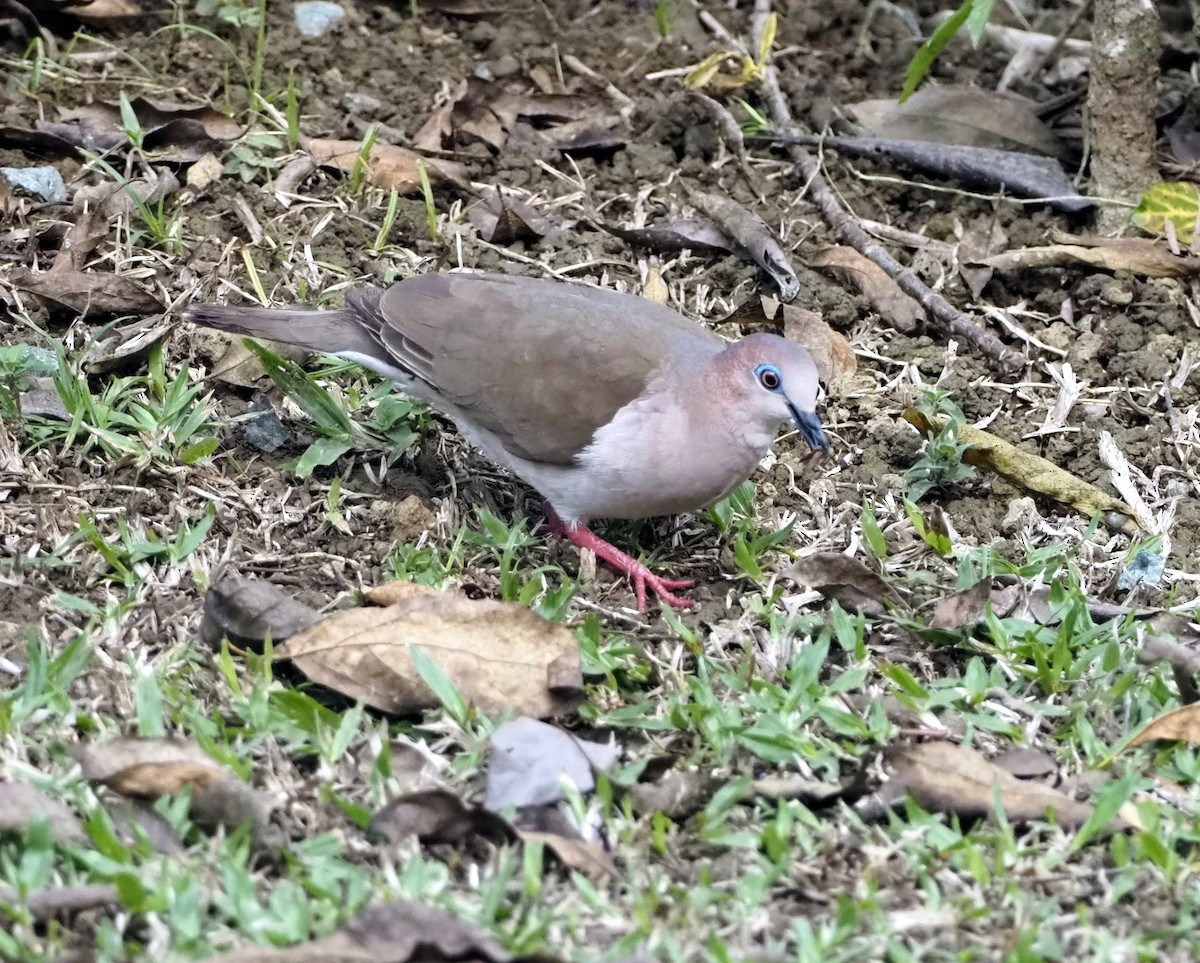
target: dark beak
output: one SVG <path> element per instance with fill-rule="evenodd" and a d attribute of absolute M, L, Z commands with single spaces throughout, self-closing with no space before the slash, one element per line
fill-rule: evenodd
<path fill-rule="evenodd" d="M 790 411 L 801 438 L 813 450 L 819 449 L 826 455 L 829 451 L 829 444 L 819 419 L 815 413 L 802 411 L 789 404 Z"/>

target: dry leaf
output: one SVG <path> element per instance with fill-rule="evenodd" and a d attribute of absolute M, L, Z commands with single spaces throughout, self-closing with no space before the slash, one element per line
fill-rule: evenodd
<path fill-rule="evenodd" d="M 1062 145 L 1057 136 L 1035 113 L 1030 102 L 1011 94 L 995 92 L 968 85 L 925 85 L 903 103 L 889 99 L 865 101 L 847 106 L 868 136 L 891 139 L 924 141 L 1014 151 L 1030 151 L 1050 157 L 1060 156 Z"/>
<path fill-rule="evenodd" d="M 955 593 L 938 601 L 930 621 L 930 626 L 935 629 L 950 630 L 973 626 L 979 623 L 982 619 L 991 596 L 991 579 L 982 579 L 969 588 Z"/>
<path fill-rule="evenodd" d="M 737 249 L 737 244 L 722 231 L 710 222 L 696 218 L 675 218 L 642 228 L 621 228 L 597 222 L 597 226 L 625 240 L 630 244 L 666 253 L 684 250 L 732 253 Z"/>
<path fill-rule="evenodd" d="M 1195 277 L 1200 271 L 1200 257 L 1190 254 L 1174 254 L 1165 242 L 1142 238 L 1124 238 L 1104 239 L 1075 238 L 1076 242 L 1015 250 L 983 259 L 980 263 L 1003 273 L 1012 273 L 1041 268 L 1072 266 L 1080 263 L 1112 271 L 1126 271 L 1144 276 L 1160 278 L 1178 278 Z"/>
<path fill-rule="evenodd" d="M 1193 745 L 1200 743 L 1200 703 L 1193 703 L 1163 714 L 1150 722 L 1124 746 L 1125 751 L 1152 741 L 1166 740 L 1183 742 Z"/>
<path fill-rule="evenodd" d="M 731 239 L 774 280 L 780 291 L 781 301 L 790 302 L 799 294 L 799 282 L 789 257 L 764 221 L 749 210 L 729 197 L 688 189 L 689 200 L 716 225 L 718 229 Z"/>
<path fill-rule="evenodd" d="M 141 361 L 153 346 L 161 341 L 174 326 L 174 321 L 167 319 L 165 315 L 151 315 L 133 322 L 109 329 L 88 345 L 81 359 L 81 364 L 88 373 L 95 374 L 109 373 L 132 363 Z"/>
<path fill-rule="evenodd" d="M 562 782 L 570 782 L 580 794 L 588 792 L 595 786 L 594 771 L 605 771 L 620 757 L 620 747 L 612 743 L 602 744 L 583 740 L 551 725 L 532 718 L 518 718 L 497 728 L 491 737 L 485 808 L 497 812 L 511 805 L 519 808 L 550 803 L 563 799 Z"/>
<path fill-rule="evenodd" d="M 992 764 L 1021 779 L 1029 779 L 1054 775 L 1059 769 L 1054 759 L 1044 752 L 1031 748 L 1019 748 L 1001 753 L 991 760 Z"/>
<path fill-rule="evenodd" d="M 264 843 L 270 841 L 267 823 L 271 807 L 264 795 L 252 789 L 189 740 L 173 738 L 147 738 L 129 737 L 114 739 L 79 747 L 75 752 L 85 778 L 101 783 L 120 795 L 147 800 L 176 795 L 190 788 L 192 793 L 189 815 L 199 826 L 236 828 L 248 823 L 256 840 Z"/>
<path fill-rule="evenodd" d="M 501 843 L 516 841 L 517 833 L 508 822 L 497 814 L 478 807 L 468 807 L 453 793 L 438 788 L 404 794 L 390 801 L 372 817 L 369 828 L 393 842 L 400 842 L 414 836 L 423 844 L 458 843 L 476 836 Z"/>
<path fill-rule="evenodd" d="M 823 268 L 844 281 L 853 285 L 867 298 L 871 305 L 887 323 L 902 333 L 912 334 L 918 331 L 927 319 L 924 309 L 917 301 L 903 291 L 895 281 L 879 266 L 851 247 L 837 245 L 822 248 L 809 263 L 812 267 Z"/>
<path fill-rule="evenodd" d="M 37 817 L 46 817 L 52 837 L 56 843 L 84 842 L 87 838 L 79 819 L 63 802 L 49 796 L 29 783 L 13 780 L 0 782 L 0 833 L 11 833 L 21 835 L 25 834 Z"/>
<path fill-rule="evenodd" d="M 600 879 L 617 875 L 617 868 L 611 857 L 600 845 L 578 838 L 527 830 L 518 830 L 521 839 L 527 842 L 540 842 L 558 858 L 567 868 L 575 870 L 593 879 Z"/>
<path fill-rule="evenodd" d="M 79 747 L 76 754 L 85 778 L 102 783 L 121 795 L 152 800 L 165 795 L 176 795 L 189 787 L 199 791 L 213 786 L 232 774 L 190 740 L 167 738 L 130 738 L 114 739 Z"/>
<path fill-rule="evenodd" d="M 50 887 L 33 890 L 23 895 L 11 887 L 0 883 L 0 903 L 15 907 L 24 907 L 35 920 L 42 921 L 73 916 L 90 910 L 117 909 L 122 905 L 116 885 L 108 884 L 80 884 Z"/>
<path fill-rule="evenodd" d="M 520 958 L 513 958 L 493 936 L 481 928 L 458 918 L 437 907 L 403 900 L 396 900 L 369 907 L 348 920 L 337 930 L 327 936 L 289 947 L 249 946 L 233 952 L 209 958 L 207 963 L 432 963 L 436 961 L 461 961 L 465 963 L 520 963 Z"/>
<path fill-rule="evenodd" d="M 791 304 L 781 304 L 784 337 L 806 348 L 814 358 L 821 381 L 827 385 L 831 385 L 843 378 L 853 375 L 857 370 L 857 359 L 848 341 L 826 323 L 820 313 Z"/>
<path fill-rule="evenodd" d="M 931 812 L 955 813 L 963 818 L 981 818 L 992 813 L 997 794 L 1007 816 L 1014 823 L 1046 819 L 1050 813 L 1058 825 L 1065 827 L 1082 825 L 1091 815 L 1093 808 L 1041 783 L 1023 781 L 990 762 L 973 748 L 949 742 L 940 741 L 895 747 L 886 753 L 885 762 L 889 772 L 888 795 L 905 791 L 923 808 Z"/>
<path fill-rule="evenodd" d="M 891 587 L 877 574 L 855 559 L 839 553 L 819 553 L 799 560 L 779 574 L 804 586 L 816 589 L 828 599 L 835 600 L 847 610 L 858 610 L 868 615 L 877 616 L 885 614 L 888 607 L 899 603 L 899 598 Z"/>
<path fill-rule="evenodd" d="M 497 186 L 495 193 L 471 208 L 468 217 L 484 240 L 494 244 L 507 245 L 517 241 L 537 241 L 550 231 L 550 223 L 532 207 L 512 196 L 505 196 Z"/>
<path fill-rule="evenodd" d="M 364 173 L 370 183 L 386 190 L 394 189 L 402 195 L 421 191 L 421 185 L 418 164 L 423 164 L 431 184 L 447 182 L 460 183 L 466 180 L 466 172 L 463 166 L 455 162 L 423 156 L 407 148 L 376 142 L 371 149 Z M 320 139 L 302 141 L 302 145 L 318 165 L 335 169 L 345 173 L 352 173 L 359 163 L 363 145 L 360 141 Z"/>
<path fill-rule="evenodd" d="M 959 427 L 959 441 L 969 446 L 962 457 L 965 463 L 991 470 L 1011 483 L 1069 505 L 1088 516 L 1101 512 L 1112 512 L 1124 517 L 1123 530 L 1137 532 L 1133 510 L 1123 502 L 1038 455 L 1023 450 L 988 432 L 964 424 Z M 926 435 L 940 431 L 944 423 L 941 419 L 930 419 L 916 408 L 907 408 L 903 413 L 904 419 Z"/>
<path fill-rule="evenodd" d="M 227 575 L 214 582 L 205 594 L 203 619 L 200 628 L 200 637 L 216 650 L 223 639 L 228 638 L 233 645 L 261 653 L 266 639 L 278 643 L 319 621 L 321 617 L 315 610 L 294 599 L 282 589 L 269 582 L 251 579 L 236 575 Z"/>
<path fill-rule="evenodd" d="M 65 270 L 53 273 L 35 273 L 27 270 L 16 273 L 13 282 L 18 289 L 36 295 L 51 309 L 63 310 L 88 318 L 119 315 L 148 315 L 162 312 L 163 304 L 139 283 L 131 278 L 117 274 Z"/>
<path fill-rule="evenodd" d="M 440 703 L 421 678 L 412 661 L 411 647 L 417 646 L 446 672 L 466 699 L 487 714 L 497 715 L 507 710 L 535 717 L 556 715 L 570 710 L 583 698 L 579 646 L 572 633 L 521 606 L 489 600 L 474 601 L 456 593 L 422 593 L 385 608 L 364 608 L 338 612 L 289 639 L 276 653 L 278 659 L 290 659 L 310 679 L 385 712 L 401 713 L 436 707 Z"/>

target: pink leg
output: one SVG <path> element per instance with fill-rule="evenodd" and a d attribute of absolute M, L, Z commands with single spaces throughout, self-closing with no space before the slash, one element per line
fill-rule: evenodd
<path fill-rule="evenodd" d="M 628 576 L 633 583 L 639 612 L 645 608 L 647 586 L 663 601 L 676 608 L 686 608 L 696 604 L 691 600 L 674 596 L 673 591 L 692 587 L 696 583 L 692 580 L 667 579 L 656 575 L 645 565 L 592 532 L 583 524 L 566 525 L 548 504 L 544 504 L 550 531 L 557 536 L 566 538 L 578 547 L 592 550 L 597 556 L 619 572 Z"/>

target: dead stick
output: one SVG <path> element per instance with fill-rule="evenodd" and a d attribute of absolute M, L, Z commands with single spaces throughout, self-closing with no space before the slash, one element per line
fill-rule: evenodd
<path fill-rule="evenodd" d="M 874 241 L 843 209 L 822 174 L 818 160 L 801 145 L 790 144 L 787 150 L 803 176 L 811 200 L 818 207 L 840 241 L 852 247 L 881 267 L 904 292 L 916 300 L 947 334 L 960 338 L 989 358 L 1002 373 L 1011 374 L 1020 370 L 1024 363 L 1023 355 L 1007 346 L 993 333 L 980 325 L 929 288 Z M 780 87 L 777 72 L 773 64 L 767 64 L 760 86 L 774 124 L 781 129 L 791 129 L 796 126 Z M 771 0 L 755 0 L 752 22 L 756 48 L 771 7 Z"/>

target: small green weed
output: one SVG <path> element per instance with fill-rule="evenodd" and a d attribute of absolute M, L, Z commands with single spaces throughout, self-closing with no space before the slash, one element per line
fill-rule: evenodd
<path fill-rule="evenodd" d="M 974 477 L 974 470 L 963 463 L 963 455 L 969 446 L 959 441 L 959 431 L 966 418 L 959 407 L 952 402 L 945 391 L 931 390 L 926 392 L 918 408 L 932 421 L 944 423 L 937 434 L 927 440 L 923 456 L 906 473 L 909 500 L 916 502 L 932 491 L 942 491 L 964 483 Z"/>

